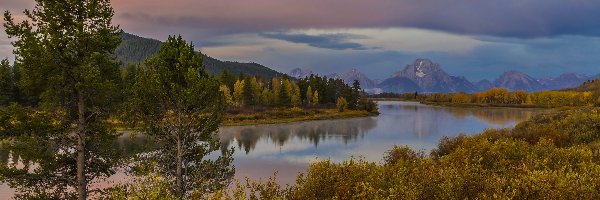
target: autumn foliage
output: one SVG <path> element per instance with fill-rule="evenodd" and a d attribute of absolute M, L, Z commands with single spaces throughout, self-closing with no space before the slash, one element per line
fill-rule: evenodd
<path fill-rule="evenodd" d="M 453 138 L 444 138 L 428 157 L 407 147 L 395 147 L 386 153 L 383 163 L 369 162 L 359 158 L 337 163 L 327 160 L 311 164 L 306 174 L 299 176 L 294 186 L 285 187 L 279 186 L 273 178 L 262 183 L 254 182 L 246 184 L 238 184 L 233 192 L 220 192 L 215 194 L 214 199 L 237 199 L 245 197 L 267 197 L 271 199 L 504 199 L 600 199 L 600 128 L 600 108 L 581 108 L 572 110 L 547 113 L 536 116 L 512 129 L 488 130 L 472 136 L 461 135 Z"/>

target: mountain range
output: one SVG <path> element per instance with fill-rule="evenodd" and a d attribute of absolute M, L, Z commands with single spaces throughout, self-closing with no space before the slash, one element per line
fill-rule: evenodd
<path fill-rule="evenodd" d="M 124 33 L 121 35 L 122 41 L 115 51 L 116 57 L 125 65 L 130 63 L 137 64 L 143 64 L 146 58 L 158 53 L 162 42 L 155 39 L 145 38 L 128 33 Z M 249 75 L 258 76 L 268 80 L 276 76 L 283 76 L 284 74 L 259 64 L 255 63 L 246 63 L 227 61 L 223 61 L 216 59 L 204 54 L 203 57 L 203 63 L 208 74 L 213 75 L 219 75 L 225 70 L 227 70 L 231 73 L 236 75 L 242 73 Z"/>
<path fill-rule="evenodd" d="M 566 73 L 554 78 L 548 78 L 536 79 L 524 73 L 513 70 L 505 72 L 493 81 L 484 79 L 475 83 L 471 82 L 462 76 L 454 76 L 450 75 L 443 70 L 440 65 L 427 59 L 417 59 L 412 63 L 407 65 L 401 70 L 394 73 L 388 78 L 384 80 L 372 80 L 355 68 L 341 75 L 335 74 L 326 75 L 329 77 L 343 79 L 346 83 L 350 84 L 355 80 L 359 81 L 362 88 L 371 93 L 390 92 L 398 93 L 415 92 L 431 93 L 464 92 L 470 93 L 487 90 L 495 87 L 502 88 L 506 88 L 513 91 L 518 90 L 524 90 L 529 92 L 545 90 L 553 90 L 576 87 L 589 80 L 600 78 L 600 75 L 592 76 L 582 75 L 571 73 Z M 289 74 L 297 78 L 301 78 L 313 74 L 311 70 L 298 68 L 291 71 Z"/>
<path fill-rule="evenodd" d="M 497 87 L 507 88 L 511 90 L 524 90 L 528 91 L 551 90 L 576 87 L 589 80 L 600 79 L 600 75 L 592 76 L 570 73 L 566 73 L 554 78 L 548 77 L 537 79 L 518 71 L 507 71 L 494 81 L 482 80 L 475 83 L 471 82 L 462 76 L 452 76 L 445 72 L 438 64 L 426 59 L 417 59 L 412 63 L 407 65 L 401 70 L 391 74 L 389 78 L 382 80 L 372 80 L 355 68 L 341 74 L 328 74 L 327 77 L 341 79 L 350 85 L 354 80 L 358 80 L 362 88 L 369 93 L 392 92 L 398 93 L 413 92 L 422 92 L 426 93 L 441 92 L 475 92 Z M 115 52 L 116 57 L 125 65 L 131 63 L 142 64 L 146 58 L 157 53 L 162 42 L 158 40 L 142 37 L 127 33 L 122 33 L 122 42 Z M 284 74 L 262 65 L 255 63 L 247 63 L 227 61 L 222 61 L 204 54 L 203 61 L 207 72 L 212 75 L 220 75 L 225 69 L 234 74 L 243 73 L 247 75 L 259 76 L 267 80 L 277 76 L 283 76 Z M 296 68 L 288 73 L 289 77 L 302 78 L 314 74 L 312 70 Z"/>

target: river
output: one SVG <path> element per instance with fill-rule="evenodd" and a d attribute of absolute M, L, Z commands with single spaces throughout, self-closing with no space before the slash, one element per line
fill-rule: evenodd
<path fill-rule="evenodd" d="M 253 180 L 265 179 L 277 172 L 277 181 L 283 184 L 293 183 L 298 173 L 305 171 L 309 163 L 319 160 L 328 159 L 338 162 L 354 157 L 361 157 L 367 161 L 382 162 L 384 153 L 395 145 L 406 145 L 415 150 L 427 153 L 434 148 L 443 136 L 455 136 L 462 133 L 469 135 L 477 133 L 489 128 L 509 128 L 539 112 L 540 110 L 503 108 L 464 108 L 432 106 L 411 102 L 383 101 L 379 103 L 380 116 L 333 120 L 312 121 L 282 124 L 220 127 L 220 139 L 224 146 L 235 147 L 234 162 L 236 169 L 236 178 L 243 180 L 247 177 Z"/>
<path fill-rule="evenodd" d="M 277 173 L 277 181 L 282 184 L 289 184 L 294 182 L 298 174 L 305 171 L 310 162 L 327 159 L 338 162 L 354 157 L 361 157 L 367 161 L 382 162 L 384 153 L 395 145 L 406 145 L 415 150 L 427 153 L 434 148 L 443 136 L 455 136 L 462 133 L 469 135 L 477 133 L 489 128 L 509 128 L 541 111 L 532 109 L 494 108 L 463 108 L 432 106 L 411 102 L 384 101 L 378 102 L 380 115 L 371 117 L 331 120 L 310 121 L 280 124 L 237 126 L 220 127 L 218 136 L 222 143 L 222 148 L 235 148 L 234 163 L 236 170 L 235 178 L 243 181 L 247 177 L 253 180 L 264 180 Z M 122 151 L 133 151 L 152 143 L 144 137 L 139 135 L 134 137 L 126 136 L 120 137 L 116 144 Z M 129 179 L 123 172 L 119 172 L 107 181 L 98 183 L 97 187 L 103 187 Z M 4 183 L 0 187 L 0 199 L 9 199 L 15 191 Z"/>

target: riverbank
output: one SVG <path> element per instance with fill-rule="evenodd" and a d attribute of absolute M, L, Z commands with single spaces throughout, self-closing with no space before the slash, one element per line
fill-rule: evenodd
<path fill-rule="evenodd" d="M 308 109 L 296 108 L 291 108 L 287 109 L 276 109 L 257 111 L 256 110 L 243 112 L 227 113 L 224 118 L 222 126 L 240 126 L 245 125 L 268 124 L 288 123 L 292 122 L 309 121 L 318 120 L 341 119 L 359 117 L 377 116 L 379 113 L 370 112 L 362 110 L 347 110 L 343 112 L 339 112 L 337 109 L 323 108 Z"/>
<path fill-rule="evenodd" d="M 538 109 L 552 109 L 557 107 L 542 106 L 538 105 L 513 104 L 482 104 L 470 103 L 466 104 L 462 103 L 460 104 L 444 102 L 419 102 L 422 104 L 436 106 L 456 107 L 475 108 L 517 108 Z"/>
<path fill-rule="evenodd" d="M 459 103 L 461 104 L 446 102 L 431 102 L 423 101 L 409 100 L 398 98 L 371 98 L 371 100 L 376 101 L 390 101 L 413 102 L 417 102 L 426 105 L 437 106 L 452 107 L 475 108 L 516 108 L 539 109 L 553 109 L 557 107 L 555 107 L 536 105 L 514 104 L 488 104 L 466 103 Z"/>

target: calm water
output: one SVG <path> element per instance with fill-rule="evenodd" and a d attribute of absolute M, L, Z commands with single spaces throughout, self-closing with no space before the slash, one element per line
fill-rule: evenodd
<path fill-rule="evenodd" d="M 522 109 L 462 108 L 453 108 L 423 105 L 418 103 L 408 102 L 379 102 L 380 116 L 360 118 L 303 122 L 285 124 L 224 127 L 220 128 L 220 138 L 224 146 L 232 146 L 236 148 L 234 163 L 236 167 L 236 176 L 239 180 L 248 177 L 255 180 L 267 178 L 277 171 L 277 180 L 282 183 L 292 183 L 299 172 L 304 172 L 309 163 L 316 160 L 327 159 L 334 161 L 342 161 L 351 157 L 363 156 L 366 160 L 378 162 L 382 160 L 384 152 L 390 149 L 395 145 L 406 145 L 416 150 L 422 150 L 427 153 L 436 146 L 441 136 L 454 136 L 461 133 L 470 134 L 478 133 L 487 128 L 505 128 L 512 127 L 517 123 L 526 119 L 541 111 Z"/>
<path fill-rule="evenodd" d="M 526 119 L 541 111 L 528 109 L 453 108 L 423 105 L 418 103 L 406 102 L 379 102 L 380 116 L 348 119 L 314 121 L 282 124 L 221 127 L 219 136 L 224 148 L 235 147 L 234 163 L 236 170 L 236 179 L 243 180 L 247 177 L 254 180 L 265 179 L 277 172 L 277 180 L 283 184 L 293 183 L 298 173 L 305 171 L 309 163 L 317 160 L 328 159 L 339 162 L 354 156 L 361 156 L 366 160 L 378 162 L 382 160 L 384 152 L 390 149 L 395 145 L 406 145 L 416 150 L 421 150 L 428 152 L 435 147 L 442 136 L 454 136 L 461 133 L 472 134 L 479 132 L 487 128 L 499 128 L 512 127 L 517 123 Z M 151 142 L 144 137 L 139 135 L 134 137 L 122 136 L 115 144 L 115 148 L 125 151 L 133 151 L 142 148 Z M 129 179 L 123 172 L 119 172 L 107 181 L 94 184 L 98 187 L 103 187 Z M 11 197 L 14 190 L 3 184 L 0 188 L 0 199 L 7 199 Z"/>

